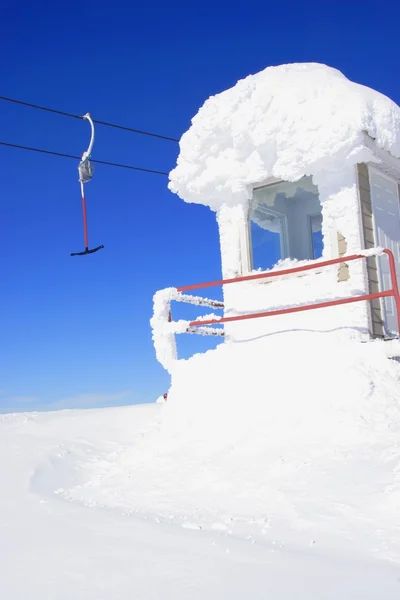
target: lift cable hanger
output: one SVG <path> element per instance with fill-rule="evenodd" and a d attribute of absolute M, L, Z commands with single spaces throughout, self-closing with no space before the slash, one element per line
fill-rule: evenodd
<path fill-rule="evenodd" d="M 81 161 L 78 166 L 79 179 L 81 190 L 82 209 L 83 219 L 84 241 L 85 250 L 80 252 L 71 253 L 71 256 L 80 256 L 94 253 L 104 248 L 103 244 L 92 249 L 89 249 L 88 233 L 87 220 L 86 201 L 85 197 L 84 184 L 88 183 L 92 178 L 93 174 L 93 167 L 90 158 L 94 142 L 95 134 L 93 121 L 89 113 L 88 113 L 81 117 L 89 121 L 91 128 L 91 139 L 87 150 L 82 155 Z"/>

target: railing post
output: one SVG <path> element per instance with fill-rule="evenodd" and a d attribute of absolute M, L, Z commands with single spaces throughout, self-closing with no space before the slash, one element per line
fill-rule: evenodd
<path fill-rule="evenodd" d="M 396 266 L 394 256 L 392 251 L 388 249 L 384 249 L 384 253 L 388 256 L 390 272 L 393 295 L 395 300 L 397 317 L 398 333 L 400 336 L 400 295 L 397 277 Z"/>

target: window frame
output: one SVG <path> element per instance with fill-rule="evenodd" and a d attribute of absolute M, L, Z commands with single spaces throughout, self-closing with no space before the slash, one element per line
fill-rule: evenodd
<path fill-rule="evenodd" d="M 287 216 L 272 209 L 268 208 L 264 211 L 280 219 L 282 226 L 280 237 L 280 241 L 281 257 L 279 260 L 283 260 L 289 256 L 289 248 L 288 239 L 289 241 L 288 231 Z M 249 271 L 257 270 L 266 271 L 270 269 L 261 269 L 263 268 L 256 269 L 254 266 L 253 253 L 252 234 L 251 229 L 250 206 L 247 217 L 247 234 L 249 257 Z"/>
<path fill-rule="evenodd" d="M 275 267 L 267 269 L 255 269 L 254 265 L 251 230 L 251 204 L 255 191 L 278 185 L 282 183 L 289 183 L 285 180 L 281 179 L 272 178 L 263 183 L 253 186 L 252 191 L 252 197 L 249 201 L 245 224 L 244 240 L 242 238 L 242 246 L 243 250 L 241 254 L 242 273 L 250 273 L 256 270 L 262 272 L 266 272 Z M 283 219 L 285 224 L 283 236 L 281 237 L 285 239 L 285 250 L 284 255 L 281 260 L 290 257 L 290 242 L 288 232 L 287 216 L 272 209 L 268 208 L 267 210 L 275 214 Z M 312 233 L 311 218 L 321 214 L 323 220 L 322 207 L 321 203 L 321 213 L 316 213 L 308 215 L 308 219 L 310 231 L 309 239 L 310 247 L 310 252 L 314 257 L 314 247 Z M 321 259 L 312 258 L 308 261 L 313 262 Z M 300 181 L 305 175 L 297 181 Z M 271 281 L 267 280 L 263 283 Z"/>

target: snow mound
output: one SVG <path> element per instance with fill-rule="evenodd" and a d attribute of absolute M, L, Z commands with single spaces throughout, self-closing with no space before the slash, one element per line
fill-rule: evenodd
<path fill-rule="evenodd" d="M 193 119 L 191 127 L 181 138 L 179 155 L 176 168 L 170 172 L 169 188 L 187 202 L 205 204 L 217 211 L 222 205 L 245 204 L 251 196 L 252 185 L 272 177 L 293 182 L 306 174 L 312 174 L 317 185 L 319 175 L 330 171 L 339 172 L 350 165 L 373 160 L 372 154 L 363 144 L 363 131 L 375 139 L 378 146 L 400 158 L 400 109 L 393 101 L 376 91 L 352 82 L 337 70 L 321 64 L 305 63 L 271 67 L 239 81 L 234 87 L 208 99 Z"/>
<path fill-rule="evenodd" d="M 287 535 L 304 543 L 313 539 L 324 545 L 360 549 L 400 560 L 400 517 L 397 509 L 400 499 L 400 364 L 387 358 L 385 342 L 364 344 L 326 334 L 291 332 L 263 340 L 223 345 L 210 352 L 176 363 L 172 375 L 172 385 L 157 428 L 134 445 L 124 447 L 96 468 L 91 467 L 86 483 L 68 491 L 68 498 L 163 516 L 211 529 L 218 523 L 233 533 L 253 527 L 259 533 L 282 541 Z"/>

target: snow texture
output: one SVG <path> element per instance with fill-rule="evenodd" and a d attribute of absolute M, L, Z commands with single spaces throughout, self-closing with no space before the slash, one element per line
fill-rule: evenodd
<path fill-rule="evenodd" d="M 205 306 L 213 308 L 223 308 L 223 304 L 219 301 L 210 299 L 204 297 L 189 295 L 180 293 L 174 294 L 173 300 L 178 302 L 182 302 L 199 306 Z"/>
<path fill-rule="evenodd" d="M 331 511 L 338 512 L 361 533 L 371 527 L 360 518 L 352 518 L 357 506 L 327 505 L 311 514 L 321 531 L 313 538 L 313 532 L 300 527 L 299 531 L 277 528 L 275 518 L 268 519 L 271 503 L 266 496 L 264 517 L 259 521 L 255 519 L 235 519 L 233 512 L 218 520 L 210 518 L 206 529 L 199 518 L 207 475 L 214 477 L 210 471 L 192 471 L 192 487 L 182 496 L 178 492 L 186 489 L 187 481 L 181 486 L 179 479 L 182 464 L 190 465 L 190 457 L 178 456 L 175 466 L 170 463 L 171 444 L 164 449 L 172 470 L 158 473 L 153 481 L 154 470 L 150 470 L 147 482 L 149 509 L 147 513 L 136 512 L 131 490 L 127 495 L 128 484 L 135 486 L 135 471 L 125 462 L 128 455 L 153 429 L 170 405 L 162 404 L 126 408 L 34 414 L 0 415 L 0 470 L 2 485 L 0 500 L 0 587 L 2 597 L 8 600 L 161 600 L 240 600 L 244 598 L 284 600 L 356 600 L 398 600 L 399 584 L 399 561 L 385 559 L 378 547 L 371 555 L 349 551 L 348 547 L 335 551 L 321 543 L 323 528 L 333 526 Z M 155 501 L 150 488 L 155 483 L 156 494 L 163 479 L 168 481 L 164 517 L 150 512 Z M 91 499 L 84 504 L 70 499 L 88 488 L 90 479 L 96 480 Z M 301 504 L 303 491 L 299 478 L 295 478 L 290 496 L 298 492 Z M 182 505 L 191 506 L 190 516 L 176 521 Z M 110 477 L 118 475 L 124 483 L 120 488 L 110 485 Z M 103 470 L 105 478 L 100 499 L 97 478 Z M 110 508 L 115 501 L 126 502 L 127 509 Z M 341 483 L 358 488 L 360 478 L 358 473 L 358 479 Z M 389 471 L 386 463 L 380 477 L 384 481 Z M 238 501 L 244 503 L 243 491 L 237 490 Z M 362 474 L 369 472 L 366 454 Z M 174 482 L 178 493 L 169 497 Z M 214 457 L 216 470 L 224 465 Z M 295 539 L 300 531 L 303 537 L 301 544 Z M 344 531 L 338 530 L 335 535 L 340 539 Z M 366 495 L 370 507 L 374 500 Z M 252 466 L 249 475 L 255 475 Z"/>
<path fill-rule="evenodd" d="M 156 353 L 157 360 L 168 370 L 170 365 L 177 360 L 177 353 L 175 335 L 179 328 L 176 324 L 170 322 L 170 308 L 171 302 L 178 294 L 177 289 L 171 287 L 156 292 L 153 299 L 153 315 L 150 321 L 152 329 L 152 337 Z"/>
<path fill-rule="evenodd" d="M 153 300 L 153 315 L 150 321 L 152 329 L 152 337 L 156 354 L 156 358 L 169 373 L 177 359 L 177 352 L 175 335 L 188 332 L 206 336 L 211 335 L 223 335 L 222 331 L 216 328 L 202 327 L 190 327 L 191 321 L 204 321 L 208 320 L 219 321 L 222 317 L 213 313 L 205 315 L 199 316 L 196 319 L 171 321 L 171 302 L 174 301 L 187 303 L 200 306 L 207 306 L 217 308 L 224 307 L 221 302 L 206 298 L 189 295 L 183 295 L 175 288 L 166 288 L 155 293 Z"/>
<path fill-rule="evenodd" d="M 319 186 L 327 173 L 336 174 L 358 163 L 375 160 L 363 141 L 364 131 L 376 140 L 377 146 L 400 158 L 400 109 L 393 101 L 376 91 L 350 81 L 337 70 L 321 64 L 305 64 L 290 64 L 267 68 L 238 82 L 234 87 L 208 99 L 193 119 L 191 127 L 180 139 L 180 151 L 176 168 L 171 171 L 169 188 L 187 202 L 204 204 L 217 211 L 223 206 L 245 205 L 251 197 L 253 185 L 273 177 L 287 181 L 295 181 L 307 174 L 313 175 L 313 183 Z"/>
<path fill-rule="evenodd" d="M 183 546 L 191 557 L 205 540 L 233 551 L 232 561 L 237 565 L 241 541 L 244 554 L 252 562 L 253 550 L 260 559 L 255 574 L 271 582 L 271 596 L 279 600 L 296 597 L 300 600 L 375 598 L 398 599 L 400 555 L 400 390 L 400 363 L 389 359 L 384 341 L 364 344 L 332 334 L 291 332 L 281 336 L 221 345 L 215 350 L 175 363 L 167 402 L 159 406 L 160 412 L 134 434 L 134 411 L 130 419 L 127 410 L 104 413 L 104 425 L 99 427 L 99 415 L 85 421 L 76 414 L 72 442 L 61 442 L 62 422 L 55 420 L 47 426 L 36 416 L 37 426 L 23 424 L 17 417 L 8 419 L 9 438 L 19 449 L 12 460 L 22 460 L 20 448 L 25 448 L 27 470 L 33 474 L 33 491 L 50 502 L 44 513 L 28 511 L 50 537 L 51 522 L 63 530 L 56 501 L 64 500 L 89 509 L 113 510 L 114 527 L 125 532 L 122 547 L 136 556 L 137 520 L 149 519 L 160 527 L 151 529 L 149 543 L 153 551 L 161 541 L 165 557 L 176 554 L 173 543 L 186 543 L 179 530 L 195 536 Z M 92 522 L 102 540 L 108 519 L 106 512 L 86 516 L 82 508 L 76 508 L 67 518 Z M 181 579 L 173 566 L 175 583 L 163 597 L 181 597 Z M 37 456 L 31 452 L 34 436 L 42 436 L 47 451 Z M 299 590 L 292 588 L 287 573 L 304 569 Z M 312 587 L 307 580 L 321 566 L 326 575 Z M 250 586 L 252 598 L 265 598 L 265 589 Z M 272 575 L 280 564 L 285 565 L 286 578 Z M 177 537 L 166 541 L 167 528 L 177 527 Z M 230 590 L 231 574 L 219 574 Z M 11 452 L 4 451 L 7 478 Z M 142 598 L 153 598 L 150 591 L 140 589 Z M 119 542 L 116 538 L 108 551 L 116 552 Z M 154 581 L 161 586 L 164 575 L 157 573 Z M 142 579 L 132 578 L 134 589 L 142 584 Z M 225 597 L 211 590 L 207 597 Z M 206 563 L 194 559 L 196 570 Z M 240 598 L 240 592 L 230 592 L 229 597 Z M 20 514 L 27 514 L 23 503 L 19 505 Z M 93 552 L 82 531 L 83 542 Z M 207 575 L 203 585 L 213 585 Z M 335 565 L 336 575 L 328 572 Z M 11 502 L 7 514 L 13 514 Z M 33 459 L 40 461 L 35 469 Z"/>

